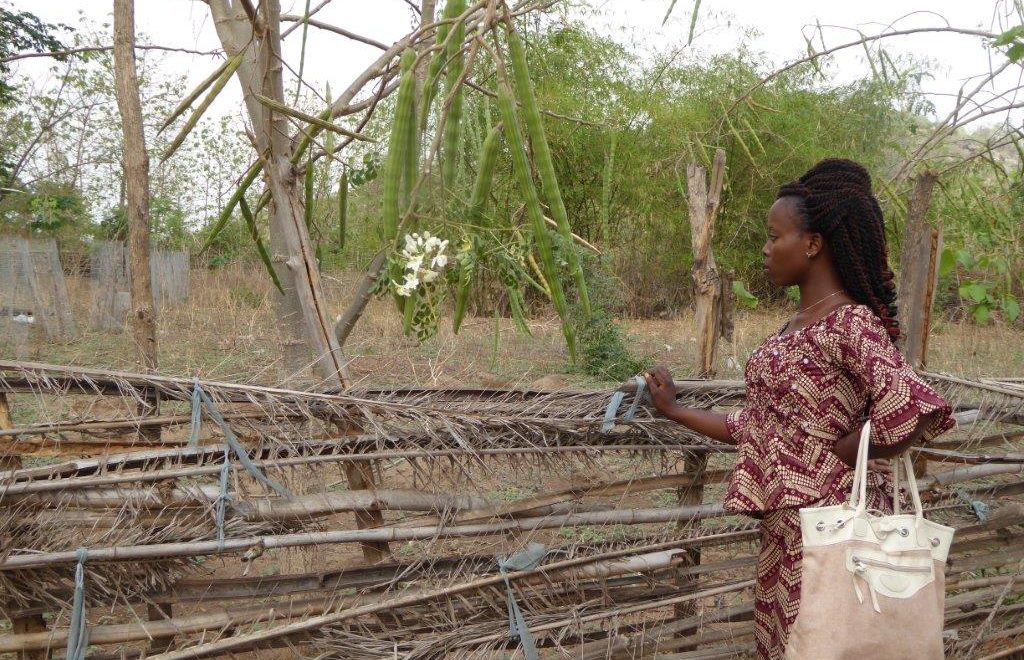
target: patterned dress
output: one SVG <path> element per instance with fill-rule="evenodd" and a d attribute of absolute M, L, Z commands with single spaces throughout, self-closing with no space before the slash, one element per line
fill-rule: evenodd
<path fill-rule="evenodd" d="M 923 432 L 925 442 L 954 426 L 951 407 L 913 371 L 890 340 L 881 320 L 866 305 L 842 305 L 816 322 L 798 330 L 770 336 L 748 359 L 745 371 L 747 407 L 727 414 L 726 424 L 738 447 L 737 466 L 732 474 L 725 501 L 726 509 L 762 518 L 755 596 L 755 633 L 759 657 L 772 660 L 782 657 L 790 627 L 799 609 L 802 544 L 798 514 L 800 507 L 833 505 L 847 500 L 854 472 L 832 452 L 833 445 L 867 417 L 872 423 L 871 440 L 872 445 L 897 445 L 913 432 L 921 416 L 940 410 Z M 885 511 L 891 510 L 891 484 L 885 475 L 869 473 L 869 507 Z"/>

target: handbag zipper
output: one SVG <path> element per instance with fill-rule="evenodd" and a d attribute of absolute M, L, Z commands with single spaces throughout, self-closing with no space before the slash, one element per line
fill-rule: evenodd
<path fill-rule="evenodd" d="M 851 561 L 856 564 L 860 564 L 903 572 L 926 573 L 932 572 L 933 568 L 925 566 L 904 566 L 867 558 L 852 556 Z"/>

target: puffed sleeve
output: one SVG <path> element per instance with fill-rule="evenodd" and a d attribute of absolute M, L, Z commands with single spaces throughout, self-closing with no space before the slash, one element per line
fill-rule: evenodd
<path fill-rule="evenodd" d="M 884 325 L 866 306 L 857 305 L 836 316 L 834 325 L 826 335 L 825 350 L 852 378 L 869 395 L 868 414 L 872 427 L 870 444 L 886 446 L 896 445 L 907 439 L 914 431 L 922 417 L 935 413 L 923 430 L 921 438 L 925 443 L 956 425 L 951 406 L 915 372 L 889 338 Z"/>
<path fill-rule="evenodd" d="M 750 415 L 750 410 L 747 406 L 741 409 L 730 411 L 725 418 L 725 423 L 728 431 L 734 443 L 739 443 L 742 437 Z"/>

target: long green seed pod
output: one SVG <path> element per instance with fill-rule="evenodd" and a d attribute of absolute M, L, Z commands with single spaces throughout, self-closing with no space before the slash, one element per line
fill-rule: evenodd
<path fill-rule="evenodd" d="M 312 159 L 307 159 L 306 168 L 304 178 L 304 218 L 307 231 L 312 231 L 313 221 L 314 189 L 314 165 Z"/>
<path fill-rule="evenodd" d="M 483 143 L 478 164 L 477 174 L 471 196 L 466 224 L 473 225 L 479 224 L 484 217 L 483 213 L 490 192 L 494 176 L 494 172 L 500 145 L 499 138 L 503 127 L 500 123 L 488 133 Z"/>
<path fill-rule="evenodd" d="M 413 89 L 414 96 L 411 106 L 411 116 L 406 123 L 405 144 L 403 148 L 405 155 L 401 193 L 402 204 L 401 209 L 403 213 L 412 201 L 411 194 L 416 182 L 419 172 L 421 146 L 419 124 L 417 120 L 417 104 L 415 96 L 416 90 L 414 84 Z"/>
<path fill-rule="evenodd" d="M 437 48 L 429 64 L 423 90 L 420 120 L 420 130 L 425 132 L 429 118 L 431 104 L 436 96 L 438 80 L 446 57 L 445 49 L 440 48 L 447 37 L 450 29 L 450 23 L 444 23 L 436 29 L 435 45 Z M 449 1 L 442 14 L 443 21 L 454 17 L 449 15 L 453 5 Z"/>
<path fill-rule="evenodd" d="M 463 107 L 463 93 L 460 87 L 452 96 L 445 125 L 445 131 L 442 158 L 442 182 L 447 190 L 453 186 L 457 170 L 459 149 L 461 142 L 461 122 Z M 452 29 L 446 52 L 446 59 L 448 66 L 446 77 L 446 95 L 451 93 L 458 85 L 462 77 L 465 65 L 462 52 L 465 35 L 465 23 L 459 22 Z M 466 9 L 466 0 L 449 0 L 448 7 L 453 17 L 461 15 Z"/>
<path fill-rule="evenodd" d="M 235 208 L 261 171 L 263 166 L 261 161 L 255 161 L 247 171 L 232 196 L 227 202 L 214 224 L 205 242 L 199 251 L 200 255 L 209 248 L 232 216 Z M 265 195 L 269 198 L 269 191 L 265 191 Z M 255 213 L 259 214 L 259 208 Z"/>
<path fill-rule="evenodd" d="M 562 321 L 562 327 L 566 340 L 571 359 L 575 362 L 576 356 L 575 337 L 568 315 L 568 310 L 564 293 L 555 263 L 551 241 L 544 218 L 536 188 L 532 179 L 530 169 L 511 91 L 505 82 L 501 80 L 498 91 L 498 102 L 512 158 L 514 172 L 523 196 L 528 217 L 530 218 L 536 245 L 541 258 L 542 267 L 549 282 L 552 302 Z"/>
<path fill-rule="evenodd" d="M 476 258 L 474 254 L 470 253 L 471 262 L 467 264 L 460 264 L 458 285 L 456 295 L 455 308 L 453 318 L 453 333 L 458 333 L 468 306 L 469 295 L 476 268 Z"/>
<path fill-rule="evenodd" d="M 601 224 L 601 232 L 602 242 L 607 246 L 609 245 L 610 235 L 610 207 L 612 186 L 614 170 L 614 162 L 617 143 L 617 133 L 612 131 L 610 138 L 609 151 L 607 157 L 603 180 L 602 193 Z"/>
<path fill-rule="evenodd" d="M 194 110 L 186 122 L 169 145 L 161 155 L 161 161 L 166 161 L 181 145 L 197 124 L 200 119 L 226 85 L 244 58 L 244 50 L 230 59 L 220 72 L 218 77 L 209 88 L 209 92 Z M 172 112 L 172 118 L 178 116 Z"/>
<path fill-rule="evenodd" d="M 274 268 L 268 251 L 259 234 L 255 218 L 243 196 L 239 201 L 239 206 L 249 232 L 261 261 L 269 274 L 274 284 L 278 291 L 284 294 L 283 287 L 277 274 Z"/>
<path fill-rule="evenodd" d="M 408 131 L 406 123 L 414 118 L 415 82 L 412 67 L 417 54 L 411 49 L 406 49 L 401 58 L 401 75 L 394 118 L 389 141 L 389 146 L 382 176 L 383 184 L 382 215 L 380 229 L 380 236 L 385 245 L 394 240 L 398 228 L 399 214 L 399 195 L 407 157 L 403 150 L 407 144 Z"/>
<path fill-rule="evenodd" d="M 338 228 L 339 250 L 344 249 L 346 237 L 347 210 L 348 204 L 348 175 L 347 170 L 343 170 L 339 183 L 338 200 Z"/>
<path fill-rule="evenodd" d="M 590 302 L 584 274 L 574 243 L 566 211 L 557 180 L 550 148 L 546 138 L 532 82 L 529 76 L 524 46 L 518 34 L 513 29 L 507 29 L 510 62 L 517 95 L 522 105 L 526 126 L 534 152 L 535 160 L 540 178 L 544 195 L 564 242 L 569 265 L 575 279 L 581 304 L 585 317 L 589 318 L 591 314 Z"/>

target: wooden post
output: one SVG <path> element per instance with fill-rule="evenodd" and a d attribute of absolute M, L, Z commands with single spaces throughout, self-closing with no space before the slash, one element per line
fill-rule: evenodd
<path fill-rule="evenodd" d="M 687 168 L 687 182 L 692 245 L 694 260 L 692 274 L 695 286 L 697 343 L 696 370 L 699 378 L 712 378 L 715 372 L 715 357 L 717 340 L 723 329 L 722 314 L 727 305 L 722 305 L 732 290 L 725 290 L 723 285 L 730 280 L 719 275 L 711 248 L 714 232 L 714 225 L 724 181 L 726 152 L 720 149 L 716 152 L 709 181 L 705 168 L 693 162 Z M 703 481 L 707 466 L 707 454 L 687 460 L 683 472 L 692 478 L 692 485 L 678 490 L 679 505 L 701 505 L 703 498 Z M 693 616 L 696 612 L 696 602 L 688 602 L 677 606 L 674 613 L 678 619 Z M 701 564 L 700 549 L 695 548 L 687 551 L 685 565 L 693 566 Z M 693 588 L 700 577 L 679 576 L 676 583 L 681 588 Z"/>
<path fill-rule="evenodd" d="M 901 323 L 902 336 L 898 344 L 908 363 L 918 370 L 926 366 L 930 325 L 938 278 L 939 263 L 942 246 L 942 230 L 925 222 L 925 216 L 930 205 L 937 174 L 926 169 L 915 178 L 914 186 L 909 199 L 906 227 L 901 251 L 899 280 L 897 292 L 898 317 Z M 927 473 L 927 459 L 920 456 L 914 459 L 915 472 L 919 477 Z"/>
<path fill-rule="evenodd" d="M 23 617 L 18 617 L 11 620 L 12 632 L 16 634 L 46 631 L 46 625 L 41 615 L 37 614 Z M 15 453 L 5 453 L 14 445 L 9 445 L 3 448 L 4 453 L 0 457 L 0 469 L 11 470 L 21 469 L 22 465 L 21 455 Z M 0 391 L 0 429 L 9 429 L 13 427 L 8 396 L 6 392 Z M 47 650 L 28 650 L 18 652 L 16 656 L 17 660 L 47 660 L 51 656 Z"/>
<path fill-rule="evenodd" d="M 378 486 L 374 472 L 377 462 L 372 460 L 350 461 L 345 463 L 345 475 L 350 490 L 373 490 Z M 365 560 L 370 563 L 375 563 L 391 558 L 391 552 L 387 541 L 365 542 L 359 544 Z M 381 511 L 377 508 L 369 508 L 355 512 L 356 529 L 363 529 L 379 527 L 383 525 L 384 519 Z M 360 428 L 338 423 L 337 427 L 341 435 L 357 435 L 362 432 Z"/>
<path fill-rule="evenodd" d="M 376 483 L 373 470 L 374 466 L 372 461 L 352 461 L 345 464 L 346 476 L 350 490 L 371 490 L 376 487 Z M 390 558 L 391 554 L 388 542 L 380 541 L 359 543 L 366 561 L 376 563 Z M 355 511 L 355 520 L 358 529 L 374 528 L 382 526 L 384 522 L 381 510 L 374 508 Z"/>

